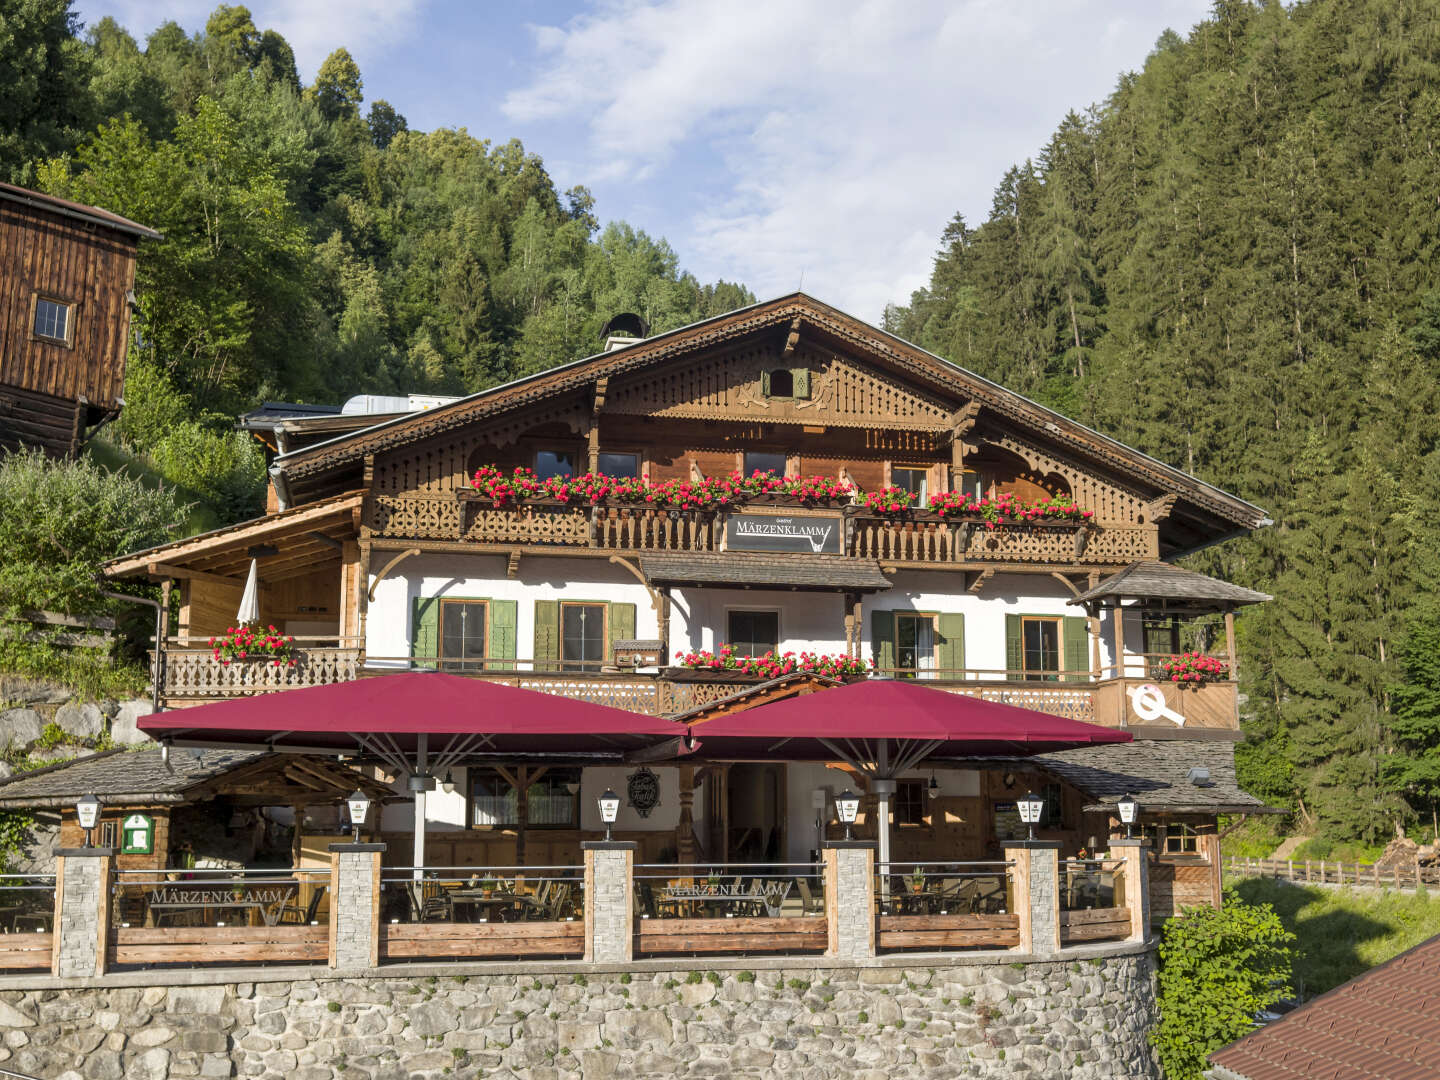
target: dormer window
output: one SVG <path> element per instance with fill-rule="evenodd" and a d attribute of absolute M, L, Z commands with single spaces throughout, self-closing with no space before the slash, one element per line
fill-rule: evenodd
<path fill-rule="evenodd" d="M 770 387 L 769 394 L 773 397 L 794 397 L 794 377 L 791 371 L 784 369 L 777 369 L 770 372 Z"/>
<path fill-rule="evenodd" d="M 810 371 L 806 368 L 776 368 L 762 371 L 761 390 L 765 397 L 779 399 L 808 399 L 810 395 Z"/>

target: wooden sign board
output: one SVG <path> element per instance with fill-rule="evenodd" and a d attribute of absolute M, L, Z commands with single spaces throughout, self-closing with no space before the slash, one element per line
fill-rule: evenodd
<path fill-rule="evenodd" d="M 819 554 L 841 554 L 843 547 L 844 523 L 841 514 L 788 515 L 747 512 L 728 516 L 725 525 L 725 545 L 727 551 L 742 551 Z"/>

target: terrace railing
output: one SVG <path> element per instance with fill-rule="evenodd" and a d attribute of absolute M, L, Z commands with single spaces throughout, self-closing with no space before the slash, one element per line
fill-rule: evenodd
<path fill-rule="evenodd" d="M 583 868 L 571 866 L 529 866 L 525 867 L 386 867 L 380 874 L 379 954 L 381 961 L 423 958 L 511 958 L 576 956 L 585 953 Z"/>
<path fill-rule="evenodd" d="M 1005 861 L 923 862 L 893 862 L 879 867 L 874 888 L 877 920 L 877 946 L 880 950 L 1012 948 L 1020 943 L 1019 917 L 1016 912 L 1012 863 Z"/>
<path fill-rule="evenodd" d="M 328 959 L 329 888 L 331 876 L 330 868 L 225 870 L 178 868 L 163 870 L 114 870 L 108 942 L 110 964 L 149 967 L 172 964 L 199 965 L 226 963 L 318 963 Z"/>
<path fill-rule="evenodd" d="M 161 695 L 165 700 L 226 698 L 351 681 L 359 676 L 363 641 L 358 638 L 340 638 L 328 636 L 296 636 L 293 657 L 295 665 L 276 666 L 263 658 L 234 660 L 227 664 L 218 661 L 204 637 L 183 637 L 168 639 L 164 654 Z"/>
<path fill-rule="evenodd" d="M 0 874 L 0 970 L 49 969 L 52 964 L 56 882 L 56 874 Z"/>
<path fill-rule="evenodd" d="M 633 876 L 636 917 L 636 954 L 785 953 L 821 952 L 828 947 L 823 865 L 818 863 L 728 863 L 636 865 Z"/>
<path fill-rule="evenodd" d="M 1125 858 L 1061 860 L 1059 864 L 1060 936 L 1062 944 L 1107 940 L 1121 940 L 1129 935 L 1131 927 L 1131 913 L 1126 904 Z"/>

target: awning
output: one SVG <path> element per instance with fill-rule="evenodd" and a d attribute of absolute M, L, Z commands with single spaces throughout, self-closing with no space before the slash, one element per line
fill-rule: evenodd
<path fill-rule="evenodd" d="M 348 754 L 382 761 L 405 772 L 416 769 L 410 760 L 417 753 L 428 754 L 431 769 L 477 757 L 554 756 L 620 758 L 627 752 L 677 735 L 675 723 L 569 697 L 438 672 L 410 672 L 232 700 L 141 717 L 137 726 L 155 739 L 181 745 Z"/>
<path fill-rule="evenodd" d="M 660 586 L 710 586 L 744 588 L 821 591 L 878 592 L 890 588 L 891 583 L 875 560 L 853 559 L 835 555 L 821 556 L 750 553 L 685 553 L 646 554 L 640 557 L 641 569 L 648 584 Z"/>
<path fill-rule="evenodd" d="M 1131 733 L 937 689 L 909 680 L 870 679 L 829 690 L 792 697 L 704 721 L 692 727 L 696 758 L 767 758 L 797 760 L 889 761 L 891 773 L 900 773 L 928 754 L 1036 754 L 1075 746 L 1131 742 Z"/>
<path fill-rule="evenodd" d="M 1270 595 L 1245 588 L 1165 562 L 1149 560 L 1131 564 L 1094 587 L 1069 601 L 1070 605 L 1091 605 L 1106 601 L 1143 600 L 1181 601 L 1217 609 L 1226 609 L 1271 600 Z"/>

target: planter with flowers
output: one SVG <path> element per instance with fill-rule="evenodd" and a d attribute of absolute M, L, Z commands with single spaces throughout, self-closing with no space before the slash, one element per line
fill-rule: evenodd
<path fill-rule="evenodd" d="M 678 651 L 675 655 L 677 674 L 689 673 L 706 680 L 739 681 L 771 679 L 797 673 L 808 673 L 849 681 L 866 677 L 873 666 L 871 662 L 843 655 L 788 651 L 782 653 L 768 652 L 761 656 L 738 655 L 732 646 L 722 643 L 715 652 L 704 650 Z"/>
<path fill-rule="evenodd" d="M 227 628 L 225 634 L 209 638 L 214 659 L 227 666 L 237 661 L 260 662 L 272 667 L 295 667 L 297 662 L 294 653 L 293 637 L 281 633 L 272 625 L 263 628 L 256 625 L 242 624 L 241 626 Z"/>
<path fill-rule="evenodd" d="M 1228 669 L 1225 663 L 1219 659 L 1199 652 L 1185 652 L 1159 660 L 1152 672 L 1152 676 L 1158 680 L 1169 682 L 1183 688 L 1199 687 L 1211 682 L 1228 678 Z"/>

